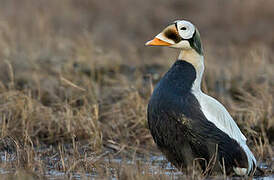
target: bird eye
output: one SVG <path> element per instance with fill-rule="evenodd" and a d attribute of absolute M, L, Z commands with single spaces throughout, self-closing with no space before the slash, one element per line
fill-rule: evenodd
<path fill-rule="evenodd" d="M 184 27 L 181 27 L 180 30 L 186 30 L 188 28 Z"/>

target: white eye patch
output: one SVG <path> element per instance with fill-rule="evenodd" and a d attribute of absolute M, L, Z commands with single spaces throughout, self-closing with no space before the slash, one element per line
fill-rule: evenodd
<path fill-rule="evenodd" d="M 187 21 L 183 20 L 179 20 L 181 21 L 176 21 L 178 31 L 180 36 L 184 39 L 188 39 L 192 38 L 195 32 L 195 26 L 191 23 Z"/>

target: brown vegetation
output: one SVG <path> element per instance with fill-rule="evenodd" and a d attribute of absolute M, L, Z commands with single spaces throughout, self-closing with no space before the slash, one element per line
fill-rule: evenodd
<path fill-rule="evenodd" d="M 22 1 L 10 0 L 0 0 L 0 130 L 1 136 L 0 147 L 1 153 L 0 174 L 6 178 L 23 177 L 27 179 L 45 178 L 57 175 L 71 177 L 116 177 L 120 179 L 169 179 L 165 169 L 159 165 L 156 173 L 152 174 L 150 161 L 145 159 L 152 154 L 159 154 L 147 128 L 146 115 L 146 107 L 151 91 L 151 84 L 155 84 L 175 60 L 177 55 L 177 50 L 157 48 L 145 48 L 144 43 L 155 35 L 167 24 L 176 19 L 189 19 L 200 29 L 205 51 L 206 68 L 203 86 L 204 91 L 215 97 L 225 105 L 248 139 L 248 143 L 259 162 L 264 162 L 273 170 L 274 118 L 274 105 L 273 100 L 274 88 L 274 37 L 273 30 L 274 6 L 271 0 L 254 1 L 218 0 L 193 1 L 123 0 L 112 1 L 84 0 L 80 1 L 66 0 L 26 0 Z M 201 176 L 193 172 L 191 177 L 195 179 Z M 121 162 L 113 162 L 118 156 Z M 126 162 L 132 159 L 132 164 Z"/>

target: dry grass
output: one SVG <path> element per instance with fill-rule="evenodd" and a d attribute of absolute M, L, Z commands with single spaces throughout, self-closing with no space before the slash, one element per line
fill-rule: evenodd
<path fill-rule="evenodd" d="M 177 55 L 176 50 L 156 48 L 146 49 L 143 44 L 171 21 L 182 18 L 190 19 L 199 27 L 203 40 L 206 57 L 206 69 L 203 87 L 204 91 L 215 97 L 225 105 L 248 139 L 248 143 L 259 162 L 266 162 L 273 170 L 274 116 L 273 90 L 274 84 L 274 66 L 273 3 L 269 0 L 245 2 L 231 1 L 205 1 L 201 2 L 183 1 L 148 1 L 119 0 L 111 5 L 109 1 L 85 0 L 81 1 L 65 0 L 26 0 L 22 1 L 10 0 L 0 0 L 0 129 L 1 137 L 0 148 L 2 157 L 0 168 L 1 178 L 18 178 L 33 179 L 50 177 L 60 173 L 60 177 L 78 177 L 86 178 L 90 175 L 100 178 L 115 177 L 122 179 L 170 179 L 164 168 L 159 167 L 157 173 L 153 174 L 147 161 L 138 160 L 137 156 L 148 157 L 150 153 L 159 154 L 147 128 L 146 115 L 146 107 L 151 91 L 151 81 L 154 85 L 174 61 Z M 191 176 L 179 176 L 186 179 L 204 178 L 194 171 Z M 123 160 L 118 163 L 111 161 L 118 156 Z M 128 164 L 126 160 L 132 160 L 132 164 Z"/>

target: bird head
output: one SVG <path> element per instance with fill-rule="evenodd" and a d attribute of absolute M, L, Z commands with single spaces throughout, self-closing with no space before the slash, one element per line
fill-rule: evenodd
<path fill-rule="evenodd" d="M 168 26 L 153 39 L 149 41 L 144 45 L 149 46 L 164 46 L 181 49 L 184 50 L 194 49 L 198 54 L 202 55 L 203 51 L 201 42 L 200 35 L 197 29 L 191 22 L 184 20 L 177 20 L 172 23 Z"/>

